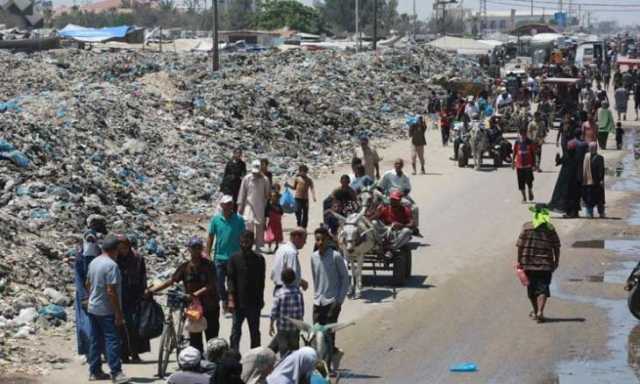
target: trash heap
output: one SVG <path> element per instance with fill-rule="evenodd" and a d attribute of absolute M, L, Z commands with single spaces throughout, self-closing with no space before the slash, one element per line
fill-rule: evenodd
<path fill-rule="evenodd" d="M 394 139 L 406 136 L 402 124 L 406 113 L 423 113 L 435 78 L 446 76 L 485 82 L 486 77 L 475 63 L 432 48 L 416 48 L 369 53 L 305 52 L 296 50 L 258 55 L 238 54 L 223 56 L 222 71 L 212 76 L 208 58 L 202 55 L 124 51 L 57 50 L 29 55 L 0 53 L 0 67 L 12 69 L 0 72 L 0 372 L 12 369 L 25 358 L 10 340 L 24 338 L 43 329 L 66 323 L 59 311 L 61 306 L 70 318 L 65 327 L 72 330 L 73 262 L 87 216 L 98 213 L 108 219 L 110 231 L 133 233 L 152 273 L 164 272 L 179 259 L 183 241 L 192 234 L 205 232 L 201 222 L 212 213 L 224 166 L 235 147 L 243 147 L 246 159 L 269 157 L 275 175 L 291 175 L 300 163 L 306 163 L 315 172 L 327 171 L 331 165 L 349 160 L 357 134 L 367 131 L 374 139 Z"/>

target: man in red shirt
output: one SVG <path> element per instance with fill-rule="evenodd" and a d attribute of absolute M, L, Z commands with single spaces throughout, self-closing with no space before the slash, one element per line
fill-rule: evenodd
<path fill-rule="evenodd" d="M 527 137 L 527 129 L 523 127 L 519 132 L 520 134 L 513 147 L 514 159 L 511 166 L 516 169 L 518 183 L 518 187 L 522 195 L 522 202 L 525 203 L 527 202 L 525 191 L 525 187 L 528 187 L 528 196 L 530 201 L 534 200 L 533 189 L 533 183 L 534 177 L 533 170 L 535 166 L 536 152 L 536 144 Z"/>
<path fill-rule="evenodd" d="M 399 191 L 393 191 L 390 195 L 390 205 L 384 205 L 380 206 L 374 218 L 386 226 L 390 226 L 392 230 L 390 236 L 385 241 L 387 249 L 399 249 L 406 245 L 411 240 L 415 225 L 410 209 L 402 204 L 402 200 L 403 194 Z"/>

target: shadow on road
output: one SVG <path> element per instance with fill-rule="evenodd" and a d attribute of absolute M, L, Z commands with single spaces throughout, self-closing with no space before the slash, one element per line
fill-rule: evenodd
<path fill-rule="evenodd" d="M 341 378 L 350 379 L 377 379 L 381 378 L 380 376 L 363 374 L 355 373 L 349 370 L 340 370 L 340 374 Z"/>
<path fill-rule="evenodd" d="M 367 303 L 379 303 L 393 296 L 393 291 L 390 289 L 364 289 L 361 293 L 361 298 Z"/>
<path fill-rule="evenodd" d="M 139 383 L 153 383 L 159 380 L 160 379 L 154 378 L 145 378 L 137 377 L 134 377 L 130 378 L 130 383 L 134 383 L 132 384 Z"/>
<path fill-rule="evenodd" d="M 577 322 L 581 323 L 586 322 L 586 318 L 553 318 L 545 317 L 544 319 L 544 323 L 556 323 L 573 322 Z"/>

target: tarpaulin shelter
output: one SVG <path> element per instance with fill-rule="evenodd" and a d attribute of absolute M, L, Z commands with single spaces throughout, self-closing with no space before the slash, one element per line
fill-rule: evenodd
<path fill-rule="evenodd" d="M 82 42 L 93 43 L 101 43 L 113 41 L 136 43 L 136 36 L 140 35 L 142 29 L 130 26 L 123 26 L 100 28 L 89 28 L 70 24 L 58 32 L 61 37 L 71 39 Z M 142 34 L 141 38 L 143 41 L 144 37 Z"/>

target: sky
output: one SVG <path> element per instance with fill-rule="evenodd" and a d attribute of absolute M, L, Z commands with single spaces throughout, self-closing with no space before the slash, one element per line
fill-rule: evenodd
<path fill-rule="evenodd" d="M 601 21 L 609 19 L 615 19 L 621 24 L 634 24 L 639 22 L 640 18 L 640 6 L 635 10 L 630 10 L 627 12 L 596 12 L 592 13 L 592 22 L 597 19 Z M 417 13 L 420 19 L 430 18 L 433 5 L 433 0 L 415 0 Z M 640 0 L 574 0 L 574 4 L 582 3 L 591 4 L 596 3 L 631 4 L 640 5 Z M 525 1 L 522 7 L 514 7 L 507 5 L 497 5 L 487 4 L 488 10 L 504 10 L 513 8 L 520 9 L 524 12 L 531 10 Z M 399 0 L 399 13 L 412 13 L 413 5 L 413 0 Z M 479 0 L 457 0 L 463 2 L 464 8 L 479 9 Z M 553 5 L 549 4 L 556 1 L 548 0 L 534 0 L 534 3 L 538 3 L 545 6 L 547 12 L 551 12 Z M 513 3 L 522 2 L 522 0 L 496 0 L 497 3 Z M 299 0 L 306 4 L 312 4 L 314 0 Z M 569 0 L 564 0 L 565 5 L 569 3 Z"/>

